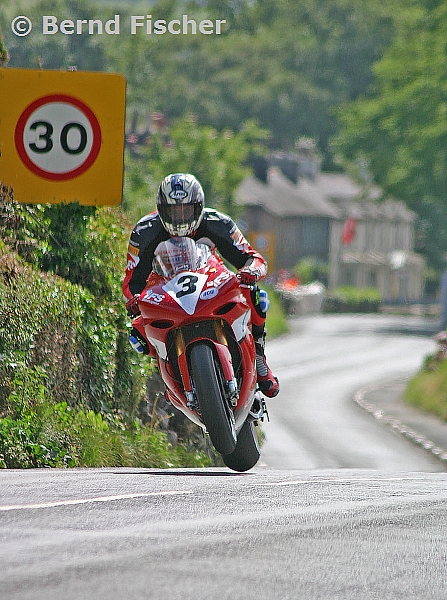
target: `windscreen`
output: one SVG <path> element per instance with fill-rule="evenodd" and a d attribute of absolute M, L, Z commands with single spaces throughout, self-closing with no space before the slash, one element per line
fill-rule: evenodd
<path fill-rule="evenodd" d="M 200 267 L 200 263 L 198 250 L 195 242 L 191 238 L 183 237 L 175 237 L 160 243 L 155 250 L 155 257 L 153 263 L 153 268 L 156 272 L 164 277 L 170 278 L 179 273 L 185 271 L 193 271 Z"/>

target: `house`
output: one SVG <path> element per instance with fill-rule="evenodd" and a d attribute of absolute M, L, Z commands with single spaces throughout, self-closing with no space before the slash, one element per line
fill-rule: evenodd
<path fill-rule="evenodd" d="M 318 160 L 295 160 L 276 156 L 271 159 L 261 177 L 252 176 L 245 179 L 236 192 L 235 201 L 243 210 L 242 222 L 248 239 L 268 259 L 270 273 L 283 269 L 291 269 L 302 259 L 312 257 L 329 266 L 329 289 L 342 285 L 379 288 L 384 300 L 414 301 L 422 298 L 424 283 L 423 272 L 424 260 L 413 251 L 415 214 L 401 202 L 391 200 L 381 201 L 381 191 L 373 186 L 361 186 L 346 174 L 320 172 Z"/>

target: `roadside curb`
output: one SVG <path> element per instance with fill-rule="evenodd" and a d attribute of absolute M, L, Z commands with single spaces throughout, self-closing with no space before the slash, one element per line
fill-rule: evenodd
<path fill-rule="evenodd" d="M 373 416 L 377 421 L 382 423 L 386 426 L 432 454 L 437 459 L 447 468 L 447 450 L 443 448 L 428 437 L 416 431 L 415 426 L 405 422 L 405 418 L 398 418 L 379 407 L 376 403 L 369 401 L 367 397 L 379 392 L 389 393 L 389 388 L 398 385 L 404 385 L 410 378 L 403 378 L 392 382 L 374 385 L 367 387 L 356 392 L 354 396 L 354 402 L 367 412 Z"/>

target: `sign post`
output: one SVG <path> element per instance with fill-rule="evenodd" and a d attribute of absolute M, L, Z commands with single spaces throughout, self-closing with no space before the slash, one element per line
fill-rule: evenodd
<path fill-rule="evenodd" d="M 26 203 L 59 203 L 78 202 L 83 205 L 118 205 L 122 198 L 124 138 L 125 102 L 125 78 L 121 75 L 104 73 L 47 71 L 0 68 L 0 184 L 16 201 Z"/>

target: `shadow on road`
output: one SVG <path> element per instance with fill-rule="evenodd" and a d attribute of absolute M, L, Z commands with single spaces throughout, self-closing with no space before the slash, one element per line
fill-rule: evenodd
<path fill-rule="evenodd" d="M 167 469 L 165 470 L 161 469 L 159 470 L 150 470 L 142 471 L 138 470 L 136 471 L 132 470 L 114 471 L 113 474 L 118 475 L 139 475 L 166 476 L 172 476 L 183 477 L 187 476 L 198 477 L 229 477 L 227 476 L 238 477 L 249 476 L 251 473 L 242 473 L 227 471 L 218 471 L 210 469 L 198 470 L 190 470 L 186 469 L 180 470 L 171 470 Z"/>

